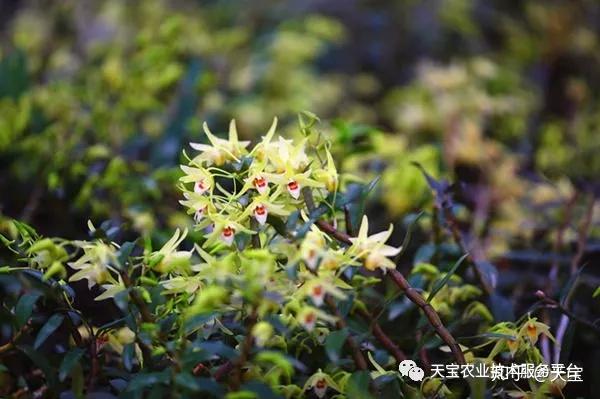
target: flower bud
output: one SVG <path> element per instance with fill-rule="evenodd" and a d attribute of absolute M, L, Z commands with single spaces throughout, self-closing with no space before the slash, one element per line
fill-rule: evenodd
<path fill-rule="evenodd" d="M 260 321 L 254 326 L 252 330 L 252 334 L 255 340 L 256 345 L 259 347 L 263 347 L 268 340 L 273 336 L 273 328 L 270 323 L 264 321 Z"/>

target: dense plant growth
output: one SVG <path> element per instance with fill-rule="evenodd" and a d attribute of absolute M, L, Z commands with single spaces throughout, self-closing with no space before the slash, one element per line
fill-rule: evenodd
<path fill-rule="evenodd" d="M 275 136 L 277 119 L 257 144 L 239 140 L 235 121 L 231 122 L 227 139 L 212 134 L 205 123 L 206 144 L 190 143 L 193 153 L 183 152 L 187 161 L 181 168 L 182 204 L 193 219 L 192 247 L 182 248 L 189 232 L 177 230 L 158 250 L 147 240 L 139 239 L 118 244 L 111 239 L 111 230 L 88 223 L 92 239 L 86 241 L 41 237 L 30 227 L 15 220 L 6 224 L 10 234 L 2 239 L 14 255 L 14 265 L 5 266 L 1 273 L 18 276 L 8 288 L 2 307 L 13 333 L 0 352 L 9 361 L 13 351 L 24 353 L 30 361 L 18 364 L 20 379 L 10 379 L 13 371 L 4 367 L 7 391 L 28 390 L 49 394 L 70 390 L 76 397 L 97 390 L 129 396 L 150 395 L 190 395 L 196 392 L 229 397 L 300 397 L 311 393 L 317 396 L 367 397 L 378 391 L 394 396 L 457 395 L 468 387 L 432 377 L 421 377 L 416 385 L 395 371 L 397 364 L 409 358 L 398 343 L 417 339 L 417 347 L 447 361 L 492 364 L 500 354 L 538 364 L 544 360 L 536 344 L 540 336 L 554 340 L 547 326 L 529 313 L 515 323 L 493 323 L 494 316 L 480 300 L 484 290 L 463 281 L 456 273 L 468 254 L 458 259 L 456 249 L 446 253 L 440 247 L 436 264 L 455 263 L 444 272 L 432 263 L 417 262 L 408 281 L 396 268 L 405 248 L 388 245 L 393 227 L 373 235 L 367 216 L 361 216 L 365 198 L 373 185 L 353 183 L 351 177 L 338 173 L 328 141 L 315 126 L 316 119 L 306 114 L 299 116 L 300 141 Z M 85 310 L 72 284 L 83 280 L 110 319 Z M 552 378 L 530 382 L 533 392 L 560 392 L 564 386 Z M 495 277 L 470 256 L 483 289 L 493 290 Z M 390 310 L 389 320 L 416 319 L 418 323 L 389 323 L 380 317 L 399 294 L 406 298 Z M 436 181 L 424 171 L 424 177 L 442 198 L 448 196 L 443 182 Z M 466 339 L 462 346 L 444 325 L 449 324 Z M 452 220 L 452 209 L 442 202 L 436 209 Z M 490 388 L 499 393 L 511 387 L 498 384 Z M 430 362 L 428 354 L 420 361 Z"/>
<path fill-rule="evenodd" d="M 518 2 L 467 0 L 378 2 L 254 0 L 251 5 L 224 0 L 72 1 L 20 0 L 0 4 L 0 397 L 253 397 L 472 397 L 600 397 L 597 360 L 600 281 L 596 270 L 600 216 L 597 207 L 600 58 L 600 3 L 590 0 L 536 0 Z M 485 378 L 441 378 L 438 366 L 463 363 L 474 368 L 530 364 L 538 378 Z M 554 363 L 580 371 L 583 381 L 566 383 Z M 403 372 L 416 364 L 424 374 Z"/>

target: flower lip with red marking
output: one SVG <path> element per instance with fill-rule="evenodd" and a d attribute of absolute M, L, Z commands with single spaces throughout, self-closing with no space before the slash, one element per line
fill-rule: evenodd
<path fill-rule="evenodd" d="M 254 209 L 254 215 L 257 221 L 262 225 L 266 222 L 268 214 L 268 212 L 265 206 L 261 204 L 258 204 Z"/>
<path fill-rule="evenodd" d="M 205 213 L 207 209 L 207 207 L 205 207 L 198 209 L 194 214 L 194 219 L 196 222 L 197 224 L 203 218 Z"/>
<path fill-rule="evenodd" d="M 315 384 L 313 388 L 316 395 L 320 398 L 322 398 L 325 394 L 328 387 L 325 379 L 319 379 Z"/>
<path fill-rule="evenodd" d="M 221 236 L 223 240 L 227 245 L 231 245 L 233 242 L 235 234 L 235 229 L 229 226 L 226 226 L 222 231 Z"/>
<path fill-rule="evenodd" d="M 316 306 L 320 306 L 324 303 L 323 302 L 325 294 L 325 291 L 322 285 L 315 285 L 311 290 L 310 295 L 312 300 L 315 304 Z"/>
<path fill-rule="evenodd" d="M 267 183 L 266 178 L 258 176 L 260 177 L 255 177 L 253 183 L 257 191 L 261 194 L 263 194 L 266 190 L 268 187 Z"/>
<path fill-rule="evenodd" d="M 300 194 L 300 187 L 297 181 L 293 180 L 289 182 L 288 181 L 287 187 L 288 191 L 290 194 L 294 199 L 298 199 Z"/>
<path fill-rule="evenodd" d="M 194 192 L 199 193 L 197 194 L 202 194 L 207 191 L 208 188 L 203 179 L 199 181 L 197 181 L 194 185 Z"/>
<path fill-rule="evenodd" d="M 314 311 L 310 311 L 303 315 L 303 316 L 301 320 L 304 327 L 309 332 L 313 330 L 316 324 L 317 317 Z"/>
<path fill-rule="evenodd" d="M 316 317 L 314 313 L 308 313 L 305 317 L 305 322 L 308 324 L 313 323 L 315 321 Z"/>

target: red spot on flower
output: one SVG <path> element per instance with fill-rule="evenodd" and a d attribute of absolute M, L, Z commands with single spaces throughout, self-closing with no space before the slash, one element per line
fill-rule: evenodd
<path fill-rule="evenodd" d="M 266 210 L 264 206 L 262 205 L 257 205 L 255 208 L 255 213 L 258 215 L 264 215 L 266 212 Z"/>
<path fill-rule="evenodd" d="M 254 179 L 254 183 L 255 187 L 260 188 L 262 188 L 266 186 L 266 180 L 262 177 L 257 177 L 255 178 Z"/>
<path fill-rule="evenodd" d="M 288 183 L 288 189 L 292 191 L 297 190 L 299 187 L 297 182 L 296 181 L 292 181 Z"/>
<path fill-rule="evenodd" d="M 316 321 L 316 317 L 314 313 L 310 312 L 312 313 L 307 313 L 305 317 L 305 322 L 306 324 L 310 324 Z"/>
<path fill-rule="evenodd" d="M 204 192 L 207 188 L 204 182 L 204 180 L 200 180 L 195 183 L 195 191 L 199 193 L 200 193 Z"/>
<path fill-rule="evenodd" d="M 319 285 L 315 286 L 314 286 L 312 291 L 315 296 L 321 296 L 323 293 L 323 287 Z"/>
<path fill-rule="evenodd" d="M 315 385 L 317 389 L 323 389 L 327 387 L 327 384 L 325 380 L 323 379 L 321 379 L 317 381 Z"/>
<path fill-rule="evenodd" d="M 224 228 L 222 233 L 224 237 L 232 237 L 236 230 L 231 227 L 228 226 Z"/>
<path fill-rule="evenodd" d="M 97 348 L 101 348 L 106 344 L 108 343 L 109 339 L 107 335 L 105 334 L 102 335 L 97 337 L 96 338 L 96 342 Z"/>

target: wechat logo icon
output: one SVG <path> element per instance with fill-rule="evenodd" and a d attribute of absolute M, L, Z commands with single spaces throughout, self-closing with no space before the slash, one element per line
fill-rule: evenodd
<path fill-rule="evenodd" d="M 411 380 L 416 382 L 418 381 L 422 381 L 424 376 L 424 370 L 419 367 L 416 364 L 413 360 L 405 360 L 400 363 L 398 368 L 400 373 L 404 377 L 408 376 Z"/>

